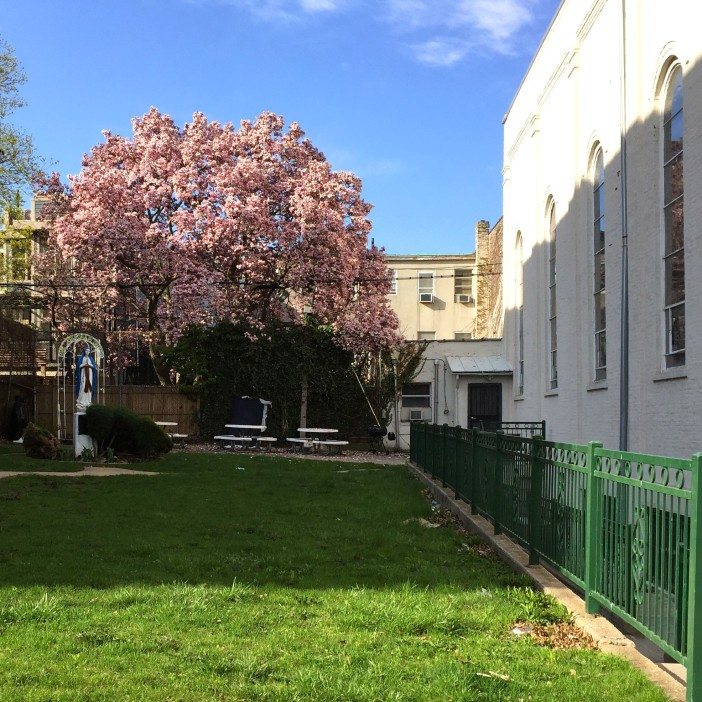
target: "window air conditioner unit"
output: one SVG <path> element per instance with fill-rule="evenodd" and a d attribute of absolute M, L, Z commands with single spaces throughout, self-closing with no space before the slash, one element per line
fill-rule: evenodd
<path fill-rule="evenodd" d="M 434 297 L 433 293 L 420 293 L 419 296 L 419 301 L 422 303 L 433 303 Z"/>
<path fill-rule="evenodd" d="M 420 409 L 410 409 L 409 412 L 409 417 L 410 421 L 421 421 L 422 419 L 422 410 Z"/>
<path fill-rule="evenodd" d="M 471 295 L 467 294 L 457 294 L 455 297 L 455 301 L 461 303 L 473 303 L 474 301 L 473 297 Z"/>

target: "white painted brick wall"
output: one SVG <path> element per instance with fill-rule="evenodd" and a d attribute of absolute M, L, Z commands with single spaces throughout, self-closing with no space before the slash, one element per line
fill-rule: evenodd
<path fill-rule="evenodd" d="M 620 52 L 622 39 L 621 2 L 565 0 L 515 99 L 504 124 L 504 287 L 506 355 L 516 365 L 515 303 L 515 241 L 518 230 L 524 237 L 524 299 L 526 377 L 524 398 L 505 402 L 505 419 L 528 420 L 546 418 L 549 438 L 566 441 L 602 440 L 609 447 L 619 445 L 619 389 L 621 262 Z M 683 456 L 702 449 L 702 227 L 702 43 L 699 39 L 702 4 L 688 0 L 650 0 L 627 3 L 627 135 L 630 265 L 630 450 Z M 673 374 L 663 372 L 660 123 L 656 86 L 665 58 L 674 55 L 680 59 L 684 72 L 684 137 L 687 352 L 684 378 L 661 380 Z M 603 146 L 606 173 L 608 377 L 606 383 L 593 384 L 592 224 L 589 158 L 595 141 Z M 547 202 L 550 195 L 555 199 L 557 218 L 557 259 L 559 386 L 557 395 L 547 391 Z"/>

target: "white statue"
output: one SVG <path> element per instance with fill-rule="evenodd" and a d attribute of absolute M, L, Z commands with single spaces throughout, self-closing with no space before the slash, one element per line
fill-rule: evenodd
<path fill-rule="evenodd" d="M 75 387 L 76 395 L 76 408 L 77 412 L 85 412 L 92 403 L 97 385 L 97 367 L 87 347 L 78 361 L 76 369 L 76 383 Z"/>

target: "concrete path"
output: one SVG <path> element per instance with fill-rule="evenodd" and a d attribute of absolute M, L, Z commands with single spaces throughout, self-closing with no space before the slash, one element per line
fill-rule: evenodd
<path fill-rule="evenodd" d="M 154 476 L 159 474 L 156 472 L 143 471 L 104 466 L 89 466 L 82 470 L 71 472 L 49 471 L 0 471 L 0 479 L 24 475 L 35 475 L 51 477 L 97 477 L 127 475 L 145 475 Z"/>

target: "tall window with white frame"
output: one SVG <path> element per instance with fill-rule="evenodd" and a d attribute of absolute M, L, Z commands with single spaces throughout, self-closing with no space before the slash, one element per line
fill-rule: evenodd
<path fill-rule="evenodd" d="M 607 378 L 606 337 L 605 255 L 605 233 L 606 229 L 605 210 L 605 174 L 602 149 L 598 149 L 593 172 L 593 239 L 594 305 L 594 380 L 603 380 Z"/>
<path fill-rule="evenodd" d="M 434 271 L 418 271 L 418 294 L 420 302 L 434 302 Z"/>
<path fill-rule="evenodd" d="M 671 367 L 685 365 L 685 270 L 684 247 L 683 180 L 683 79 L 681 65 L 676 65 L 670 72 L 666 85 L 665 106 L 663 121 L 663 194 L 664 234 L 664 305 L 665 327 L 665 367 Z"/>
<path fill-rule="evenodd" d="M 523 293 L 523 244 L 521 232 L 518 231 L 515 250 L 515 304 L 517 311 L 516 319 L 517 353 L 517 372 L 516 395 L 523 395 L 524 391 L 525 366 L 524 361 L 524 334 Z"/>
<path fill-rule="evenodd" d="M 548 250 L 549 254 L 548 277 L 548 309 L 549 325 L 548 329 L 549 337 L 549 389 L 556 389 L 558 385 L 557 356 L 557 294 L 556 277 L 556 222 L 555 203 L 551 203 L 549 210 L 549 243 Z"/>

